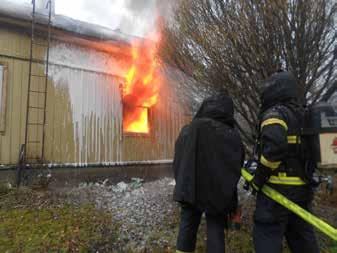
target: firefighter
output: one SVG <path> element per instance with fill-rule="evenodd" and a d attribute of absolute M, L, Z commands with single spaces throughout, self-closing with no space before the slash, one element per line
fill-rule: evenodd
<path fill-rule="evenodd" d="M 279 72 L 274 74 L 264 82 L 261 97 L 262 106 L 259 116 L 259 135 L 257 145 L 258 166 L 252 184 L 257 192 L 256 207 L 254 215 L 254 220 L 253 237 L 256 253 L 282 253 L 283 236 L 285 237 L 289 247 L 293 253 L 317 253 L 319 250 L 313 229 L 310 225 L 293 213 L 267 197 L 263 193 L 259 192 L 263 185 L 267 184 L 308 211 L 313 198 L 313 192 L 311 184 L 312 174 L 313 170 L 305 165 L 310 164 L 304 157 L 300 134 L 304 115 L 303 111 L 298 100 L 298 92 L 297 83 L 293 75 L 288 72 Z"/>
<path fill-rule="evenodd" d="M 227 96 L 222 94 L 206 99 L 202 104 L 199 110 L 191 123 L 182 129 L 175 145 L 175 153 L 173 166 L 176 183 L 174 191 L 174 200 L 181 203 L 181 207 L 180 226 L 177 241 L 177 252 L 194 252 L 196 244 L 197 232 L 203 212 L 205 213 L 207 226 L 207 252 L 216 253 L 224 253 L 224 232 L 227 215 L 235 210 L 237 206 L 237 183 L 240 177 L 240 171 L 244 158 L 244 149 L 238 132 L 234 127 L 234 112 L 232 100 Z"/>

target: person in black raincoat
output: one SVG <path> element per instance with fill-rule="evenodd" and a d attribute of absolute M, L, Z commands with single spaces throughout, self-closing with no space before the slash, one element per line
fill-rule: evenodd
<path fill-rule="evenodd" d="M 198 227 L 201 219 L 202 213 L 206 213 L 207 229 L 207 252 L 218 253 L 224 253 L 224 232 L 226 219 L 227 215 L 235 210 L 237 206 L 237 184 L 240 177 L 240 171 L 244 158 L 244 149 L 238 132 L 234 127 L 234 112 L 232 99 L 227 96 L 222 94 L 206 99 L 202 104 L 196 115 L 190 124 L 183 127 L 176 142 L 175 149 L 175 153 L 173 165 L 176 184 L 174 191 L 174 200 L 181 203 L 181 217 L 179 233 L 177 241 L 177 252 L 193 252 L 195 248 Z"/>
<path fill-rule="evenodd" d="M 287 241 L 292 253 L 318 253 L 319 251 L 314 232 L 312 226 L 284 207 L 283 207 L 259 192 L 263 185 L 267 184 L 285 196 L 305 209 L 310 209 L 311 202 L 313 198 L 313 193 L 311 184 L 312 180 L 312 169 L 304 165 L 309 164 L 301 151 L 306 145 L 300 135 L 301 129 L 303 125 L 304 112 L 298 100 L 298 91 L 296 80 L 292 74 L 288 72 L 280 72 L 274 74 L 264 82 L 263 89 L 261 96 L 262 107 L 259 116 L 260 120 L 259 125 L 259 136 L 257 144 L 257 148 L 258 166 L 252 184 L 256 191 L 258 191 L 254 216 L 254 223 L 253 236 L 256 253 L 282 253 L 284 235 Z"/>

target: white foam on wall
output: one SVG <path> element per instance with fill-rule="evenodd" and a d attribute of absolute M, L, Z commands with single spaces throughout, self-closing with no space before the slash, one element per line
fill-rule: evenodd
<path fill-rule="evenodd" d="M 110 75 L 113 74 L 120 74 L 122 71 L 112 57 L 104 53 L 93 50 L 80 48 L 62 43 L 51 47 L 50 52 L 50 62 L 64 65 L 61 66 L 50 64 L 49 71 L 49 76 L 52 80 L 56 88 L 66 88 L 69 92 L 74 130 L 74 141 L 77 154 L 76 160 L 80 163 L 88 163 L 90 149 L 95 149 L 95 161 L 107 162 L 115 160 L 113 156 L 117 157 L 118 162 L 121 158 L 121 147 L 119 141 L 122 125 L 122 106 L 118 78 Z M 104 154 L 101 154 L 101 142 L 106 142 Z M 87 121 L 92 118 L 96 119 L 90 126 Z M 114 143 L 117 143 L 116 150 L 113 150 Z M 91 129 L 91 136 L 88 134 L 89 126 Z M 105 74 L 96 73 L 91 71 L 104 72 Z M 105 161 L 100 161 L 103 155 Z M 113 126 L 110 130 L 108 126 Z M 99 137 L 102 133 L 103 138 Z"/>
<path fill-rule="evenodd" d="M 124 76 L 126 69 L 121 68 L 122 64 L 118 60 L 111 55 L 102 51 L 98 51 L 93 49 L 76 46 L 71 44 L 58 42 L 53 42 L 50 51 L 50 62 L 53 63 L 63 65 L 74 68 L 77 68 L 89 71 L 93 71 L 119 76 Z"/>

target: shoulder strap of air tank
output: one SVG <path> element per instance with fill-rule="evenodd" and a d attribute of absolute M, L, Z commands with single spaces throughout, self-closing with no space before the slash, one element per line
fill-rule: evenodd
<path fill-rule="evenodd" d="M 292 117 L 292 119 L 296 119 L 298 121 L 298 125 L 296 129 L 291 129 L 288 133 L 288 142 L 289 144 L 289 140 L 296 140 L 295 143 L 290 144 L 289 148 L 293 148 L 291 149 L 296 152 L 290 152 L 291 154 L 288 158 L 295 157 L 299 157 L 304 158 L 304 150 L 302 146 L 304 141 L 300 139 L 303 134 L 304 122 L 304 113 L 305 112 L 301 111 L 301 108 L 291 104 L 283 104 L 279 106 L 280 113 L 282 113 L 286 119 L 290 120 Z"/>
<path fill-rule="evenodd" d="M 253 152 L 253 157 L 258 160 L 260 158 L 258 158 L 260 150 L 260 146 L 261 132 L 261 125 L 264 113 L 265 113 L 265 111 L 261 111 L 258 116 L 258 119 L 257 123 L 255 127 L 255 131 L 256 131 L 254 136 L 255 140 Z"/>
<path fill-rule="evenodd" d="M 299 120 L 299 125 L 297 129 L 296 129 L 294 133 L 290 133 L 293 134 L 300 136 L 302 135 L 302 131 L 304 127 L 304 111 L 300 111 L 302 110 L 298 107 L 297 109 L 294 105 L 288 104 L 284 105 L 279 105 L 280 111 L 288 120 L 290 117 L 289 113 L 293 114 L 298 122 Z"/>

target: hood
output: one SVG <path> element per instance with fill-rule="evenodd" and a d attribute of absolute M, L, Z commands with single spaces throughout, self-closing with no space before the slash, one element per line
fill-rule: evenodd
<path fill-rule="evenodd" d="M 297 82 L 294 76 L 289 72 L 280 72 L 274 74 L 266 80 L 263 84 L 262 90 L 261 97 L 262 108 L 268 108 L 276 104 L 297 100 L 299 94 Z"/>
<path fill-rule="evenodd" d="M 222 94 L 214 96 L 208 98 L 204 100 L 202 104 L 194 118 L 209 118 L 234 126 L 234 107 L 232 99 L 229 96 Z"/>

